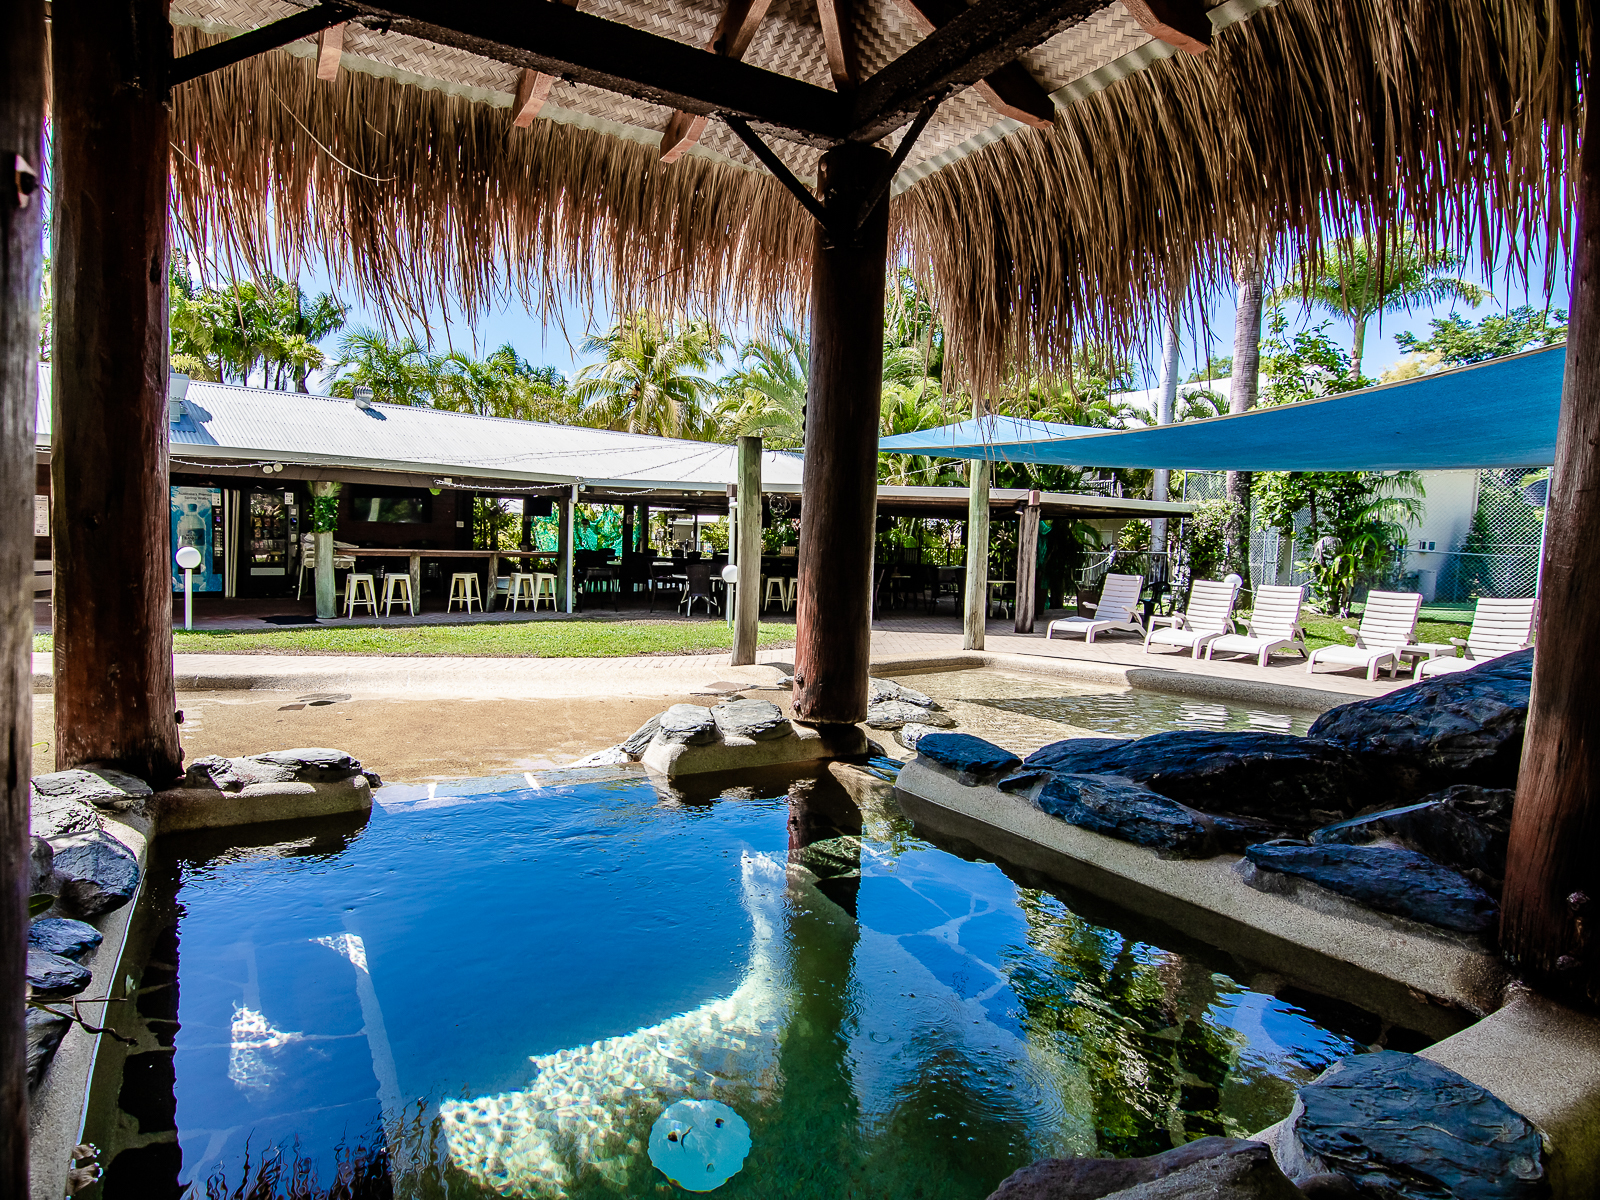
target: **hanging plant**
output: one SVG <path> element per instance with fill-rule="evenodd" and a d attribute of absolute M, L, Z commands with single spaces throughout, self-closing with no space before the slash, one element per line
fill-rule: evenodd
<path fill-rule="evenodd" d="M 329 489 L 326 494 L 313 496 L 311 518 L 312 530 L 317 533 L 330 533 L 336 530 L 338 522 L 338 499 L 340 488 L 338 483 L 327 485 Z"/>

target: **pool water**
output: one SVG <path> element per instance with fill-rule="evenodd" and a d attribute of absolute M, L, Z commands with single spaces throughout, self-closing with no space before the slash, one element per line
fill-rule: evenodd
<path fill-rule="evenodd" d="M 1078 915 L 1057 893 L 1021 885 L 999 867 L 929 845 L 882 793 L 863 811 L 833 778 L 771 778 L 706 796 L 660 791 L 636 768 L 412 788 L 382 788 L 371 816 L 165 837 L 155 844 L 139 937 L 151 947 L 135 1013 L 117 1019 L 141 1044 L 101 1052 L 87 1137 L 106 1149 L 105 1200 L 164 1195 L 227 1196 L 629 1197 L 686 1195 L 651 1165 L 646 1149 L 653 1120 L 680 1098 L 722 1100 L 750 1124 L 751 1153 L 721 1196 L 982 1198 L 1011 1171 L 1047 1154 L 1149 1154 L 1203 1134 L 1250 1134 L 1289 1113 L 1294 1088 L 1366 1039 L 1230 978 L 1221 957 L 1189 946 L 1176 951 Z"/>
<path fill-rule="evenodd" d="M 1023 755 L 1062 738 L 1089 736 L 1135 738 L 1172 729 L 1260 731 L 1303 735 L 1318 714 L 1287 707 L 1223 702 L 1144 689 L 1119 688 L 1074 680 L 984 668 L 895 677 L 895 681 L 933 697 L 956 719 L 960 731 L 984 737 Z"/>

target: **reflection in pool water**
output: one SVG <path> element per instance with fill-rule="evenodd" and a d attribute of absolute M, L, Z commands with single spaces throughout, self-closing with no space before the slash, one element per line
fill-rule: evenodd
<path fill-rule="evenodd" d="M 1288 1113 L 1294 1086 L 1360 1044 L 1290 1004 L 1241 988 L 1220 958 L 1172 951 L 1077 915 L 1059 896 L 1019 885 L 997 866 L 948 853 L 920 840 L 887 799 L 863 816 L 833 779 L 770 781 L 698 800 L 662 795 L 639 773 L 498 791 L 486 780 L 430 790 L 384 789 L 369 822 L 337 838 L 305 838 L 256 849 L 227 848 L 213 835 L 180 835 L 158 841 L 150 912 L 174 921 L 182 987 L 175 1055 L 178 1180 L 210 1195 L 316 1194 L 342 1179 L 340 1195 L 607 1197 L 673 1194 L 647 1154 L 652 1124 L 676 1100 L 720 1100 L 749 1122 L 750 1154 L 718 1196 L 981 1198 L 1011 1171 L 1044 1154 L 1146 1154 L 1205 1133 L 1249 1133 Z M 117 1163 L 129 1120 L 102 1108 L 89 1136 L 109 1148 L 106 1200 L 145 1194 Z"/>

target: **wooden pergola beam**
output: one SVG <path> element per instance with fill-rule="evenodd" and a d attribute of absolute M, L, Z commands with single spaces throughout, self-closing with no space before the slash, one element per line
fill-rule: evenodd
<path fill-rule="evenodd" d="M 1129 14 L 1140 27 L 1157 39 L 1177 49 L 1196 55 L 1204 54 L 1210 47 L 1214 31 L 1202 0 L 1123 0 Z"/>
<path fill-rule="evenodd" d="M 928 97 L 971 86 L 1015 60 L 1019 54 L 1038 45 L 1109 5 L 1107 0 L 980 0 L 866 81 L 855 91 L 850 115 L 851 141 L 872 143 L 911 120 Z"/>
<path fill-rule="evenodd" d="M 837 92 L 852 91 L 859 81 L 859 70 L 854 37 L 846 0 L 816 0 L 828 65 Z"/>
<path fill-rule="evenodd" d="M 320 33 L 347 20 L 351 10 L 339 4 L 320 4 L 276 21 L 174 59 L 168 71 L 168 85 L 173 87 L 262 53 Z"/>
<path fill-rule="evenodd" d="M 712 40 L 706 48 L 711 53 L 735 60 L 743 58 L 770 6 L 771 0 L 730 0 Z M 702 137 L 709 119 L 705 116 L 678 110 L 673 113 L 664 129 L 661 144 L 661 162 L 669 164 L 675 162 Z"/>
<path fill-rule="evenodd" d="M 316 76 L 320 80 L 326 82 L 334 82 L 337 78 L 340 61 L 342 57 L 345 23 L 341 22 L 325 27 L 318 35 L 318 46 Z"/>
<path fill-rule="evenodd" d="M 996 113 L 1036 128 L 1046 128 L 1054 123 L 1055 105 L 1048 91 L 1034 78 L 1020 61 L 1014 60 L 973 85 Z M 925 37 L 964 12 L 968 6 L 961 0 L 895 0 L 903 13 L 916 24 Z"/>

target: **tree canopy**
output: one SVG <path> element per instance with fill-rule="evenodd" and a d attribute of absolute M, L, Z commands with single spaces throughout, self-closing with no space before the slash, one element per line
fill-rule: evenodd
<path fill-rule="evenodd" d="M 1560 310 L 1538 309 L 1524 304 L 1505 313 L 1487 316 L 1474 324 L 1456 313 L 1430 320 L 1431 334 L 1421 339 L 1407 330 L 1394 336 L 1398 346 L 1407 353 L 1422 355 L 1440 365 L 1467 365 L 1520 352 L 1531 347 L 1551 345 L 1567 340 L 1567 312 Z"/>

